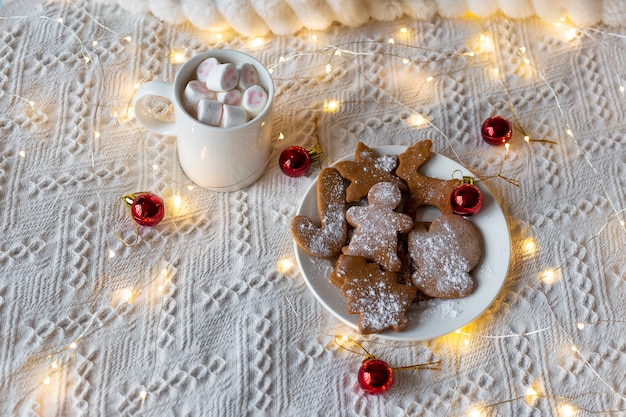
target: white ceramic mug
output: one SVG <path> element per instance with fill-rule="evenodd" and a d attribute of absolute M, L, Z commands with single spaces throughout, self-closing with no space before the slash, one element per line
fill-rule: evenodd
<path fill-rule="evenodd" d="M 255 182 L 263 173 L 270 156 L 272 145 L 272 112 L 274 92 L 273 80 L 265 67 L 251 56 L 234 50 L 211 50 L 195 56 L 182 65 L 176 75 L 173 83 L 158 81 L 150 81 L 140 87 L 134 96 L 133 105 L 137 120 L 150 130 L 158 134 L 177 137 L 177 147 L 180 164 L 186 175 L 197 185 L 216 191 L 234 191 L 245 187 Z M 258 72 L 260 84 L 267 90 L 268 98 L 266 106 L 258 115 L 243 125 L 227 128 L 209 126 L 198 121 L 187 112 L 183 105 L 183 93 L 188 82 L 196 77 L 197 66 L 207 57 L 214 57 L 223 63 L 248 63 L 253 65 Z M 167 122 L 157 118 L 151 113 L 141 100 L 148 96 L 160 96 L 172 102 L 174 107 L 174 122 Z"/>

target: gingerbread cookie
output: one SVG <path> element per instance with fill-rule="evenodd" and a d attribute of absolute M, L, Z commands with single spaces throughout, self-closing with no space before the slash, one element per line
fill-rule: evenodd
<path fill-rule="evenodd" d="M 345 200 L 344 181 L 338 171 L 333 168 L 325 168 L 320 172 L 317 185 L 317 192 L 318 212 L 320 227 L 316 226 L 307 216 L 297 215 L 291 220 L 290 227 L 292 235 L 299 247 L 311 255 L 318 257 L 330 257 L 338 255 L 347 241 L 348 227 L 345 217 L 346 205 Z"/>
<path fill-rule="evenodd" d="M 432 222 L 428 229 L 425 224 L 416 223 L 408 238 L 408 248 L 411 258 L 416 266 L 416 270 L 412 276 L 413 285 L 426 295 L 439 298 L 458 298 L 467 296 L 473 291 L 474 283 L 469 273 L 478 263 L 482 255 L 482 244 L 480 232 L 474 224 L 461 216 L 453 214 L 444 214 Z"/>
<path fill-rule="evenodd" d="M 403 267 L 397 254 L 398 248 L 398 233 L 407 233 L 412 229 L 413 221 L 408 215 L 394 211 L 399 205 L 401 201 L 401 192 L 397 185 L 387 182 L 379 182 L 371 187 L 368 194 L 368 206 L 353 206 L 346 211 L 346 219 L 355 229 L 348 245 L 343 248 L 343 253 L 348 255 L 361 256 L 378 263 L 387 271 L 397 272 Z"/>
<path fill-rule="evenodd" d="M 333 270 L 329 276 L 329 280 L 338 287 L 341 288 L 345 282 L 346 275 L 346 271 L 349 271 L 359 267 L 362 262 L 361 261 L 362 257 L 353 256 L 347 255 L 340 255 L 337 261 Z"/>
<path fill-rule="evenodd" d="M 406 149 L 406 151 L 398 156 L 399 163 L 396 174 L 406 182 L 411 194 L 409 206 L 415 208 L 427 205 L 433 206 L 439 209 L 443 215 L 453 212 L 450 200 L 450 197 L 455 188 L 459 185 L 459 181 L 454 179 L 448 180 L 444 180 L 428 177 L 420 174 L 418 169 L 430 159 L 430 150 L 432 143 L 430 140 L 423 140 Z"/>
<path fill-rule="evenodd" d="M 412 302 L 417 290 L 414 287 L 398 283 L 396 273 L 381 270 L 376 263 L 368 263 L 364 257 L 347 257 L 342 254 L 336 268 L 337 274 L 343 277 L 342 293 L 347 297 L 347 312 L 351 314 L 359 314 L 359 332 L 364 334 L 380 332 L 391 328 L 397 331 L 405 329 L 409 323 L 406 313 Z"/>
<path fill-rule="evenodd" d="M 366 197 L 368 192 L 373 185 L 379 182 L 390 182 L 397 185 L 402 191 L 406 190 L 406 186 L 397 176 L 392 173 L 397 164 L 397 156 L 393 155 L 378 155 L 374 150 L 359 142 L 356 149 L 355 156 L 355 161 L 343 161 L 336 164 L 335 167 L 343 177 L 351 182 L 346 191 L 346 202 L 357 202 Z"/>

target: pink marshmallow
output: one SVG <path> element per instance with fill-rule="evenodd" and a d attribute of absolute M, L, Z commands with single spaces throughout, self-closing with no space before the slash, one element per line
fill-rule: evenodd
<path fill-rule="evenodd" d="M 221 92 L 229 91 L 236 87 L 239 80 L 239 74 L 234 64 L 228 63 L 216 65 L 211 71 L 205 83 L 207 88 L 212 91 Z"/>
<path fill-rule="evenodd" d="M 217 100 L 224 104 L 237 106 L 241 104 L 243 94 L 239 89 L 234 89 L 229 91 L 217 93 Z"/>
<path fill-rule="evenodd" d="M 242 107 L 225 104 L 223 107 L 223 114 L 221 122 L 221 127 L 225 128 L 237 126 L 241 125 L 247 122 L 247 113 Z"/>
<path fill-rule="evenodd" d="M 220 63 L 217 59 L 213 57 L 209 57 L 201 62 L 198 66 L 196 71 L 197 79 L 202 82 L 206 82 L 207 78 L 214 67 L 220 64 Z"/>
<path fill-rule="evenodd" d="M 211 100 L 215 99 L 215 93 L 207 89 L 204 83 L 200 81 L 196 80 L 192 80 L 187 84 L 185 88 L 183 97 L 183 101 L 185 108 L 189 109 L 193 109 L 198 103 L 202 99 L 206 99 Z"/>
<path fill-rule="evenodd" d="M 239 73 L 239 79 L 238 88 L 245 90 L 251 86 L 259 84 L 258 74 L 255 68 L 252 64 L 248 63 L 243 63 L 236 66 Z"/>
<path fill-rule="evenodd" d="M 255 116 L 261 112 L 264 108 L 267 102 L 268 98 L 267 92 L 259 85 L 253 85 L 244 91 L 243 95 L 242 104 L 243 108 L 252 115 Z"/>
<path fill-rule="evenodd" d="M 221 102 L 210 100 L 203 99 L 198 102 L 196 114 L 196 119 L 201 122 L 211 126 L 220 126 L 223 110 L 223 106 Z"/>

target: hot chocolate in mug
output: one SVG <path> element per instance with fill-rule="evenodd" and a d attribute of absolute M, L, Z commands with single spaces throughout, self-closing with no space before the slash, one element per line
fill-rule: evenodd
<path fill-rule="evenodd" d="M 180 67 L 172 83 L 161 81 L 150 81 L 140 86 L 133 99 L 133 106 L 137 120 L 147 128 L 158 134 L 168 136 L 176 136 L 178 157 L 182 169 L 191 181 L 202 187 L 217 191 L 233 191 L 252 185 L 263 173 L 270 156 L 272 145 L 272 112 L 274 93 L 273 80 L 265 67 L 251 56 L 234 50 L 212 50 L 194 56 Z M 214 57 L 221 63 L 243 64 L 248 62 L 257 70 L 259 83 L 267 93 L 267 102 L 264 108 L 255 116 L 242 125 L 224 128 L 212 126 L 199 121 L 186 110 L 184 104 L 184 91 L 189 81 L 196 79 L 196 72 L 199 64 L 209 57 Z M 160 96 L 172 102 L 174 109 L 174 122 L 164 121 L 154 116 L 146 106 L 142 99 L 149 96 Z"/>

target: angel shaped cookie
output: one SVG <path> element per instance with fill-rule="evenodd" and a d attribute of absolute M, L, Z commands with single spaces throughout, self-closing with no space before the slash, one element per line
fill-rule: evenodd
<path fill-rule="evenodd" d="M 362 256 L 379 264 L 387 271 L 398 272 L 402 267 L 401 261 L 398 256 L 398 233 L 407 233 L 412 229 L 413 221 L 410 216 L 393 211 L 401 203 L 401 192 L 397 185 L 387 182 L 379 182 L 371 187 L 368 194 L 368 206 L 353 206 L 346 211 L 346 219 L 355 229 L 348 245 L 342 249 L 345 255 Z"/>

